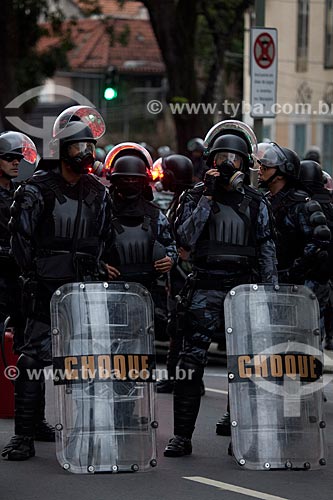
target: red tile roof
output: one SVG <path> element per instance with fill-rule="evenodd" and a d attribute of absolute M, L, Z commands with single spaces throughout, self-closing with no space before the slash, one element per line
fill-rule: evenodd
<path fill-rule="evenodd" d="M 121 19 L 121 18 L 125 19 L 144 18 L 148 19 L 148 14 L 147 10 L 141 2 L 136 0 L 126 0 L 122 7 L 117 0 L 98 0 L 99 5 L 103 14 L 108 16 L 112 16 Z M 86 4 L 78 0 L 73 0 L 84 12 L 86 9 Z"/>
<path fill-rule="evenodd" d="M 165 68 L 162 59 L 151 25 L 148 20 L 134 19 L 120 19 L 107 21 L 113 28 L 115 33 L 118 34 L 128 27 L 130 31 L 128 44 L 124 46 L 117 42 L 110 46 L 110 37 L 106 30 L 106 24 L 100 19 L 77 19 L 75 26 L 71 26 L 70 20 L 64 23 L 64 28 L 70 27 L 73 41 L 75 46 L 67 55 L 71 69 L 88 71 L 99 70 L 104 71 L 111 65 L 115 66 L 121 73 L 164 73 Z M 58 43 L 58 38 L 43 37 L 39 43 L 38 50 L 43 51 L 49 47 Z"/>

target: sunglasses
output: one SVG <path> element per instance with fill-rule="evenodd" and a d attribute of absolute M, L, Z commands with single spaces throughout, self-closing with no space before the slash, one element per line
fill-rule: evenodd
<path fill-rule="evenodd" d="M 13 160 L 17 160 L 20 161 L 23 157 L 23 155 L 19 154 L 14 154 L 8 153 L 1 156 L 0 155 L 0 159 L 4 160 L 9 163 L 15 161 Z"/>

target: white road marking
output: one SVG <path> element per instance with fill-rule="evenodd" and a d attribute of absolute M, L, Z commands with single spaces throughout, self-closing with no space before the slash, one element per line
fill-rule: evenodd
<path fill-rule="evenodd" d="M 228 391 L 226 390 L 222 390 L 210 388 L 205 387 L 206 393 L 207 391 L 209 392 L 213 392 L 223 394 L 228 394 Z"/>
<path fill-rule="evenodd" d="M 289 500 L 286 498 L 269 494 L 254 490 L 245 488 L 227 483 L 222 482 L 203 477 L 197 476 L 191 477 L 182 477 L 188 480 L 197 482 L 218 488 L 222 490 L 226 490 L 263 500 Z"/>
<path fill-rule="evenodd" d="M 222 373 L 214 372 L 205 372 L 204 376 L 207 377 L 222 377 L 226 378 L 228 376 L 227 372 Z"/>

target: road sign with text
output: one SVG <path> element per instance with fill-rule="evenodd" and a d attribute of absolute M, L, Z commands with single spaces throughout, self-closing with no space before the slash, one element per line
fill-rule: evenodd
<path fill-rule="evenodd" d="M 270 118 L 275 117 L 276 89 L 277 85 L 277 30 L 274 28 L 251 28 L 251 58 L 250 62 L 251 80 L 251 116 L 255 118 Z"/>

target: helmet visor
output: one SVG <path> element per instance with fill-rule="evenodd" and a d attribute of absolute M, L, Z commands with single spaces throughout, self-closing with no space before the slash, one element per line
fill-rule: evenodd
<path fill-rule="evenodd" d="M 29 137 L 22 133 L 18 132 L 6 132 L 2 134 L 1 133 L 0 137 L 3 143 L 3 149 L 0 153 L 0 155 L 3 159 L 5 155 L 16 155 L 16 159 L 20 159 L 24 158 L 28 163 L 35 164 L 37 157 L 37 152 L 36 147 L 34 143 Z M 14 157 L 12 159 L 6 161 L 13 161 Z"/>
<path fill-rule="evenodd" d="M 220 166 L 224 161 L 230 161 L 234 163 L 237 163 L 242 161 L 242 160 L 241 156 L 235 153 L 227 152 L 219 152 L 215 155 L 214 159 L 214 163 L 216 166 Z"/>
<path fill-rule="evenodd" d="M 277 168 L 282 165 L 286 162 L 286 158 L 281 150 L 273 143 L 269 143 L 262 146 L 260 144 L 256 155 L 253 155 L 256 160 L 257 160 L 258 164 L 268 168 Z"/>
<path fill-rule="evenodd" d="M 83 153 L 91 153 L 94 157 L 94 159 L 96 155 L 95 146 L 93 143 L 87 142 L 77 142 L 69 145 L 68 146 L 68 152 L 70 156 L 74 156 Z"/>
<path fill-rule="evenodd" d="M 252 128 L 248 125 L 244 123 L 237 120 L 224 120 L 214 125 L 208 132 L 205 138 L 204 143 L 207 152 L 209 153 L 209 149 L 212 144 L 217 137 L 224 134 L 229 133 L 235 132 L 246 139 L 253 153 L 256 153 L 257 149 L 257 139 Z"/>
<path fill-rule="evenodd" d="M 83 123 L 89 127 L 92 133 L 94 139 L 97 140 L 103 136 L 105 132 L 106 128 L 103 118 L 100 114 L 96 109 L 89 106 L 73 106 L 64 110 L 57 118 L 54 124 L 52 134 L 53 138 L 57 138 L 58 134 L 66 128 L 69 122 L 79 121 Z M 71 135 L 72 131 L 68 133 Z M 62 132 L 62 138 L 64 135 Z"/>
<path fill-rule="evenodd" d="M 126 142 L 115 145 L 107 155 L 105 159 L 104 166 L 106 170 L 110 170 L 117 156 L 126 151 L 126 155 L 131 155 L 131 152 L 136 152 L 141 154 L 142 158 L 144 158 L 147 167 L 150 171 L 153 167 L 153 162 L 150 154 L 144 147 L 139 144 L 131 142 Z"/>

